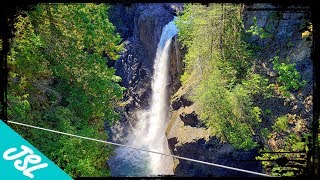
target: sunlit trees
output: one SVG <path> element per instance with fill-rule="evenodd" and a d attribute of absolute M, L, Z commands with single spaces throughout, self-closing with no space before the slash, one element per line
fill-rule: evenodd
<path fill-rule="evenodd" d="M 11 46 L 8 62 L 10 70 L 9 79 L 9 119 L 48 128 L 100 139 L 106 139 L 104 128 L 104 121 L 112 123 L 118 119 L 118 115 L 114 110 L 116 104 L 122 97 L 123 88 L 117 83 L 121 79 L 114 75 L 115 71 L 112 67 L 107 67 L 106 59 L 102 57 L 102 53 L 106 54 L 110 60 L 116 60 L 122 48 L 120 36 L 115 33 L 115 27 L 108 21 L 107 6 L 103 4 L 42 4 L 36 6 L 34 10 L 25 13 L 25 16 L 19 16 L 15 23 L 16 33 Z M 110 174 L 105 164 L 111 149 L 105 145 L 73 138 L 48 133 L 21 127 L 15 127 L 16 130 L 46 155 L 72 176 L 97 176 Z"/>
<path fill-rule="evenodd" d="M 212 4 L 208 6 L 197 4 L 188 4 L 185 9 L 183 15 L 177 18 L 176 23 L 179 29 L 179 38 L 183 45 L 187 47 L 188 51 L 184 59 L 185 65 L 185 72 L 181 79 L 183 84 L 192 81 L 199 82 L 191 94 L 190 98 L 195 101 L 201 119 L 205 121 L 213 134 L 229 142 L 238 148 L 249 149 L 257 145 L 252 137 L 255 133 L 255 129 L 261 121 L 260 117 L 261 111 L 258 107 L 253 107 L 252 96 L 263 91 L 261 84 L 267 80 L 252 72 L 252 54 L 248 47 L 248 44 L 244 42 L 242 37 L 244 32 L 242 21 L 240 14 L 241 9 L 239 5 L 224 4 Z"/>

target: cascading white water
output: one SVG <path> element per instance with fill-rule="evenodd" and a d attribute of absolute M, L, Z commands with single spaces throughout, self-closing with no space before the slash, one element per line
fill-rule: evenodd
<path fill-rule="evenodd" d="M 163 29 L 159 44 L 158 44 L 156 56 L 154 63 L 154 73 L 152 83 L 152 93 L 151 110 L 149 120 L 149 130 L 147 135 L 147 139 L 149 142 L 149 148 L 155 151 L 168 153 L 169 151 L 167 141 L 165 134 L 166 123 L 168 118 L 168 96 L 167 91 L 168 77 L 169 73 L 168 71 L 170 46 L 172 38 L 177 32 L 177 29 L 173 21 L 166 25 Z M 172 158 L 167 157 L 156 154 L 150 154 L 151 158 L 151 168 L 153 174 L 164 174 L 168 173 L 169 169 L 167 168 L 170 161 L 174 164 Z"/>
<path fill-rule="evenodd" d="M 127 138 L 129 141 L 128 145 L 164 153 L 170 153 L 167 140 L 165 134 L 165 130 L 168 119 L 168 92 L 167 94 L 169 59 L 170 45 L 173 37 L 177 32 L 177 28 L 172 20 L 163 28 L 160 40 L 158 44 L 154 66 L 153 76 L 151 85 L 152 87 L 152 94 L 150 106 L 150 109 L 137 111 L 136 113 L 138 118 L 137 123 L 134 129 L 134 133 Z M 137 176 L 173 174 L 173 159 L 170 157 L 164 156 L 157 154 L 141 152 L 135 150 L 123 148 L 118 148 L 116 152 L 117 153 L 116 158 L 109 160 L 112 175 L 125 175 L 132 176 L 139 175 Z"/>

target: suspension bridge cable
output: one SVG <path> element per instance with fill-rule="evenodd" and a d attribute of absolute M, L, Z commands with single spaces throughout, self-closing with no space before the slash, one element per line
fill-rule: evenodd
<path fill-rule="evenodd" d="M 10 123 L 14 124 L 28 127 L 46 131 L 56 133 L 65 135 L 93 141 L 100 142 L 113 145 L 124 147 L 141 151 L 143 151 L 151 153 L 158 154 L 171 157 L 185 160 L 195 162 L 212 166 L 214 166 L 227 169 L 243 172 L 251 174 L 260 175 L 258 176 L 272 177 L 272 176 L 265 174 L 247 170 L 233 167 L 223 165 L 212 163 L 207 162 L 193 159 L 179 156 L 174 155 L 170 154 L 166 154 L 150 150 L 138 148 L 131 146 L 121 144 L 92 138 L 81 136 L 63 132 L 58 131 L 44 128 L 26 124 L 8 120 L 7 122 Z"/>

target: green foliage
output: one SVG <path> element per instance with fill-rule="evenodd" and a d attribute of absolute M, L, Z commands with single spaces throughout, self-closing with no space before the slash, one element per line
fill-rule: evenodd
<path fill-rule="evenodd" d="M 228 131 L 228 135 L 227 140 L 237 148 L 247 150 L 257 147 L 257 143 L 253 141 L 252 136 L 252 135 L 250 132 L 249 128 L 246 123 L 244 123 L 236 122 L 231 128 L 227 129 Z"/>
<path fill-rule="evenodd" d="M 246 32 L 251 34 L 253 36 L 259 36 L 259 38 L 263 39 L 271 36 L 271 34 L 267 32 L 262 28 L 258 26 L 257 22 L 257 18 L 255 16 L 253 19 L 253 25 L 251 26 L 250 27 L 247 31 L 246 29 Z"/>
<path fill-rule="evenodd" d="M 257 160 L 276 160 L 280 158 L 295 159 L 301 159 L 300 154 L 298 153 L 284 153 L 282 154 L 278 152 L 299 152 L 308 151 L 307 146 L 308 142 L 302 141 L 302 137 L 299 136 L 293 133 L 290 133 L 289 135 L 284 138 L 284 140 L 282 148 L 276 150 L 277 153 L 264 153 L 263 152 L 261 156 L 256 157 Z M 305 164 L 302 163 L 297 161 L 292 161 L 287 164 L 287 167 L 282 167 L 278 165 L 275 161 L 261 161 L 263 166 L 267 172 L 274 176 L 290 176 L 301 175 L 304 173 L 301 168 L 305 167 Z M 264 148 L 264 149 L 260 151 L 271 152 L 274 150 L 268 148 Z M 304 136 L 305 140 L 309 134 L 305 134 Z"/>
<path fill-rule="evenodd" d="M 286 91 L 293 90 L 297 90 L 304 87 L 306 85 L 306 81 L 305 80 L 301 81 L 301 77 L 300 73 L 296 70 L 294 62 L 293 64 L 287 63 L 280 63 L 279 58 L 278 56 L 275 56 L 272 60 L 274 67 L 274 68 L 278 73 L 278 77 L 277 79 L 280 85 L 281 85 L 279 88 L 280 92 L 285 93 Z"/>
<path fill-rule="evenodd" d="M 189 75 L 186 71 L 181 75 L 180 80 L 181 84 L 186 84 L 187 80 L 190 75 L 190 73 Z"/>
<path fill-rule="evenodd" d="M 240 6 L 236 5 L 216 4 L 207 7 L 199 4 L 188 4 L 185 9 L 182 16 L 178 16 L 175 22 L 179 29 L 178 38 L 188 50 L 184 60 L 185 64 L 185 71 L 180 80 L 184 85 L 190 74 L 197 74 L 192 80 L 197 83 L 192 91 L 190 99 L 196 103 L 197 110 L 201 119 L 205 122 L 210 129 L 212 134 L 220 138 L 229 142 L 237 148 L 242 149 L 250 149 L 257 146 L 252 137 L 255 133 L 255 130 L 261 122 L 261 109 L 253 104 L 253 96 L 257 94 L 261 94 L 267 91 L 266 86 L 268 80 L 260 75 L 253 72 L 252 68 L 253 64 L 253 55 L 247 43 L 243 41 L 244 35 L 244 31 L 242 21 L 240 14 Z"/>
<path fill-rule="evenodd" d="M 267 139 L 269 134 L 270 134 L 270 130 L 269 132 L 268 128 L 262 128 L 261 130 L 261 134 L 264 139 Z"/>
<path fill-rule="evenodd" d="M 275 123 L 272 127 L 274 130 L 280 132 L 280 131 L 287 132 L 289 129 L 288 122 L 288 118 L 285 114 L 284 116 L 278 117 Z"/>
<path fill-rule="evenodd" d="M 227 75 L 231 82 L 240 83 L 244 79 L 246 79 L 246 77 L 250 72 L 252 68 L 253 63 L 253 53 L 250 48 L 249 44 L 244 41 L 244 27 L 242 19 L 240 16 L 235 14 L 235 12 L 240 11 L 237 6 L 235 6 L 233 12 L 231 7 L 230 12 L 228 11 L 229 7 L 226 7 L 225 12 L 228 18 L 225 19 L 224 25 L 224 29 L 221 48 L 222 48 L 222 59 L 221 59 L 223 63 L 220 64 L 219 68 L 221 68 L 223 73 Z M 235 18 L 231 18 L 232 15 Z"/>
<path fill-rule="evenodd" d="M 288 116 L 282 116 L 277 118 L 277 120 L 272 127 L 275 133 L 271 137 L 271 135 L 267 129 L 262 129 L 261 132 L 264 138 L 270 139 L 273 138 L 278 139 L 277 148 L 265 148 L 260 151 L 265 151 L 269 152 L 275 151 L 279 153 L 264 153 L 260 156 L 256 157 L 256 159 L 261 160 L 277 160 L 278 158 L 297 159 L 301 159 L 300 154 L 298 153 L 284 153 L 282 154 L 278 152 L 303 152 L 308 151 L 308 138 L 311 134 L 304 132 L 301 136 L 288 127 Z M 297 168 L 301 168 L 305 167 L 305 163 L 296 161 L 289 162 L 288 166 L 286 167 L 279 166 L 276 162 L 266 161 L 262 161 L 262 164 L 267 172 L 275 176 L 293 176 L 298 175 L 303 173 L 302 170 Z M 290 165 L 296 166 L 295 168 L 291 168 Z M 268 134 L 267 137 L 264 135 Z"/>
<path fill-rule="evenodd" d="M 246 78 L 242 83 L 251 94 L 252 95 L 259 94 L 263 94 L 267 93 L 268 89 L 267 87 L 269 80 L 261 75 L 254 73 L 248 73 L 247 77 Z"/>
<path fill-rule="evenodd" d="M 262 121 L 260 117 L 261 113 L 261 109 L 258 107 L 256 106 L 252 108 L 251 113 L 253 117 L 253 118 L 255 121 L 261 123 L 259 122 L 263 122 Z"/>
<path fill-rule="evenodd" d="M 225 88 L 222 84 L 218 75 L 219 70 L 214 70 L 208 78 L 207 81 L 202 81 L 199 86 L 196 90 L 195 96 L 191 99 L 198 103 L 199 108 L 200 112 L 200 118 L 206 120 L 206 122 L 211 129 L 212 133 L 217 136 L 229 141 L 231 143 L 237 148 L 249 149 L 256 146 L 251 137 L 252 133 L 250 127 L 248 127 L 244 117 L 243 116 L 243 111 L 246 111 L 245 107 L 241 107 L 247 102 L 240 101 L 247 98 L 244 89 L 238 90 L 236 95 Z"/>
<path fill-rule="evenodd" d="M 307 141 L 302 141 L 302 138 L 307 139 L 309 138 L 307 137 L 311 135 L 307 133 L 300 135 L 299 135 L 293 132 L 292 131 L 289 135 L 284 138 L 285 140 L 285 145 L 290 146 L 291 151 L 299 152 L 303 151 L 307 151 L 308 149 L 307 145 Z"/>
<path fill-rule="evenodd" d="M 118 101 L 122 98 L 123 88 L 118 83 L 122 79 L 115 75 L 115 69 L 106 66 L 106 60 L 102 56 L 103 51 L 111 59 L 117 59 L 122 48 L 120 36 L 115 33 L 115 27 L 109 22 L 107 12 L 108 6 L 101 4 L 38 4 L 33 11 L 27 12 L 26 16 L 19 16 L 14 24 L 17 30 L 8 57 L 8 64 L 10 69 L 9 78 L 8 101 L 8 115 L 11 120 L 89 137 L 100 139 L 106 139 L 107 135 L 104 129 L 104 122 L 112 123 L 120 117 L 114 110 Z M 42 131 L 14 126 L 16 130 L 42 152 L 73 177 L 88 176 L 108 176 L 109 172 L 106 166 L 106 161 L 113 150 L 103 144 L 64 136 L 60 136 Z"/>
<path fill-rule="evenodd" d="M 196 24 L 195 23 L 195 18 L 193 17 L 191 12 L 195 9 L 198 8 L 202 8 L 199 6 L 200 7 L 193 6 L 188 4 L 184 6 L 183 15 L 178 17 L 175 21 L 175 23 L 179 28 L 178 34 L 179 38 L 184 46 L 188 46 L 188 45 L 192 44 L 194 32 L 194 30 L 193 30 Z"/>
<path fill-rule="evenodd" d="M 266 115 L 271 115 L 272 113 L 271 109 L 266 109 L 265 112 Z"/>

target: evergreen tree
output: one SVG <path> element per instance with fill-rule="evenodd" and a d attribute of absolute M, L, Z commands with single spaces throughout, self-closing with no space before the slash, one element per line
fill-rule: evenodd
<path fill-rule="evenodd" d="M 115 33 L 115 27 L 109 22 L 107 12 L 108 6 L 104 4 L 38 4 L 33 11 L 26 12 L 24 16 L 19 16 L 15 23 L 16 33 L 11 46 L 8 62 L 10 70 L 9 77 L 8 106 L 9 120 L 35 125 L 42 127 L 99 139 L 107 139 L 104 129 L 104 122 L 111 124 L 120 117 L 114 110 L 117 103 L 122 97 L 123 88 L 117 83 L 122 79 L 115 75 L 114 68 L 106 66 L 106 60 L 101 54 L 106 54 L 110 60 L 116 60 L 123 47 L 120 43 L 121 39 L 119 35 Z M 22 127 L 14 126 L 16 130 L 42 152 L 73 177 L 84 176 L 98 176 L 109 175 L 109 171 L 106 166 L 106 161 L 112 152 L 112 148 L 101 143 L 78 139 Z"/>

